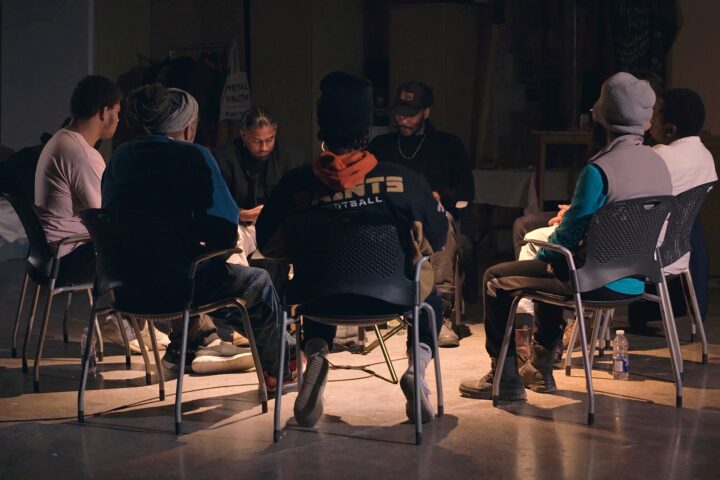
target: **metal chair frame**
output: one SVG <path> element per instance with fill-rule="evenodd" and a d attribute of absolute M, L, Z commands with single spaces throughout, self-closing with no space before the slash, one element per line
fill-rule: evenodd
<path fill-rule="evenodd" d="M 13 358 L 17 358 L 17 335 L 23 310 L 29 282 L 33 282 L 35 286 L 22 349 L 22 369 L 24 373 L 28 373 L 28 349 L 37 310 L 37 306 L 42 289 L 46 289 L 46 299 L 40 333 L 34 361 L 34 392 L 40 392 L 39 380 L 40 366 L 49 320 L 54 297 L 63 293 L 68 293 L 63 318 L 63 342 L 68 344 L 69 338 L 67 325 L 69 310 L 74 292 L 86 291 L 90 302 L 92 303 L 91 283 L 84 284 L 56 286 L 57 280 L 62 259 L 60 252 L 63 246 L 87 242 L 91 237 L 86 234 L 73 235 L 54 242 L 48 242 L 32 206 L 20 203 L 24 201 L 17 196 L 7 193 L 0 193 L 11 205 L 20 219 L 29 241 L 45 241 L 50 258 L 46 259 L 49 263 L 48 276 L 43 275 L 39 282 L 35 282 L 31 276 L 31 270 L 38 271 L 29 261 L 29 256 L 33 246 L 29 244 L 26 265 L 13 328 L 11 351 Z M 98 336 L 98 359 L 102 362 L 104 354 L 102 335 L 98 322 L 95 320 L 94 327 Z M 31 228 L 38 232 L 38 238 L 30 233 Z M 126 352 L 129 356 L 129 345 L 126 340 Z"/>
<path fill-rule="evenodd" d="M 139 331 L 137 320 L 141 318 L 148 321 L 150 337 L 158 378 L 159 398 L 162 402 L 165 398 L 165 379 L 155 332 L 154 322 L 182 320 L 182 340 L 179 368 L 177 379 L 175 407 L 175 432 L 178 436 L 182 431 L 182 396 L 185 367 L 189 321 L 190 317 L 208 313 L 225 308 L 236 307 L 240 311 L 243 325 L 249 342 L 259 383 L 259 394 L 263 413 L 267 413 L 268 409 L 267 403 L 268 397 L 259 355 L 245 304 L 241 299 L 233 298 L 197 307 L 191 307 L 192 301 L 188 302 L 184 311 L 156 314 L 150 314 L 142 312 L 131 312 L 113 308 L 114 312 L 129 316 L 135 332 Z M 86 389 L 90 358 L 90 349 L 86 348 L 83 353 L 81 379 L 78 395 L 78 423 L 84 423 L 85 411 L 84 395 Z M 211 259 L 222 256 L 243 252 L 239 248 L 231 248 L 200 256 L 193 261 L 189 275 L 189 279 L 194 282 L 198 266 Z M 138 340 L 145 363 L 146 371 L 146 381 L 149 385 L 151 381 L 151 374 L 148 355 L 143 338 L 139 335 Z M 96 284 L 93 293 L 93 303 L 90 319 L 91 325 L 97 313 L 96 307 L 97 301 L 105 292 L 100 290 Z M 92 340 L 92 330 L 89 336 L 87 344 L 90 345 Z"/>
<path fill-rule="evenodd" d="M 423 264 L 428 261 L 429 257 L 423 257 L 415 264 L 415 303 L 412 307 L 412 312 L 399 312 L 394 314 L 373 317 L 359 313 L 352 316 L 335 315 L 322 317 L 311 313 L 305 314 L 309 318 L 324 323 L 339 324 L 338 320 L 343 320 L 358 326 L 377 325 L 402 315 L 408 323 L 412 326 L 413 338 L 413 365 L 414 371 L 418 372 L 419 324 L 420 309 L 427 311 L 434 342 L 434 363 L 437 393 L 437 418 L 444 415 L 444 406 L 439 351 L 437 344 L 437 338 L 435 314 L 431 306 L 425 302 L 420 301 L 420 272 Z M 422 445 L 422 417 L 419 413 L 421 404 L 420 389 L 420 375 L 414 375 L 415 407 L 416 416 L 415 427 L 415 445 Z M 273 442 L 278 443 L 281 437 L 281 409 L 283 382 L 279 380 L 275 399 Z M 284 329 L 300 320 L 303 314 L 290 315 L 290 308 L 284 308 L 280 322 Z M 285 342 L 282 338 L 280 342 L 279 367 L 278 379 L 282 379 L 285 354 Z M 296 356 L 298 365 L 302 365 L 302 350 L 300 346 L 300 328 L 296 328 Z M 300 389 L 303 380 L 301 368 L 298 368 L 298 384 Z M 388 360 L 387 351 L 383 347 L 383 352 Z M 409 315 L 411 323 L 407 319 Z"/>
<path fill-rule="evenodd" d="M 641 298 L 641 296 L 632 297 L 625 300 L 605 302 L 582 300 L 582 292 L 591 290 L 598 287 L 581 289 L 580 270 L 576 266 L 572 252 L 567 248 L 547 242 L 529 240 L 524 242 L 560 253 L 564 258 L 568 266 L 572 296 L 553 295 L 532 290 L 515 292 L 496 368 L 499 373 L 503 370 L 514 328 L 517 305 L 522 297 L 574 310 L 577 317 L 576 331 L 579 330 L 588 397 L 588 405 L 587 424 L 593 426 L 595 417 L 595 401 L 591 370 L 592 362 L 589 352 L 589 345 L 584 320 L 585 310 L 603 310 L 630 303 Z M 679 360 L 680 354 L 676 328 L 671 316 L 667 314 L 669 301 L 658 249 L 656 246 L 653 262 L 658 267 L 652 280 L 657 282 L 664 328 L 670 352 L 671 363 L 676 385 L 676 407 L 682 407 L 682 381 Z M 495 375 L 493 385 L 493 405 L 498 407 L 501 375 Z M 596 340 L 600 328 L 594 328 L 593 340 Z M 663 200 L 663 196 L 653 198 Z M 646 199 L 635 199 L 640 202 Z"/>
<path fill-rule="evenodd" d="M 138 332 L 137 318 L 148 319 L 150 338 L 159 381 L 159 398 L 164 401 L 165 395 L 164 373 L 158 349 L 154 326 L 155 321 L 165 321 L 182 320 L 182 343 L 180 347 L 180 359 L 178 369 L 175 405 L 175 432 L 178 436 L 182 430 L 182 393 L 186 359 L 189 322 L 190 317 L 234 306 L 240 310 L 242 321 L 250 346 L 259 383 L 259 395 L 263 413 L 267 412 L 267 391 L 260 359 L 245 303 L 239 298 L 229 298 L 201 306 L 193 306 L 195 287 L 195 277 L 199 266 L 213 259 L 243 252 L 238 248 L 229 248 L 197 256 L 190 262 L 187 277 L 189 284 L 188 298 L 182 299 L 184 309 L 180 311 L 157 312 L 129 311 L 119 306 L 113 301 L 112 310 L 128 316 L 134 329 Z M 103 235 L 93 220 L 107 212 L 101 209 L 92 209 L 81 212 L 82 220 L 93 238 L 98 258 L 89 325 L 95 321 L 98 300 L 104 295 L 119 287 L 127 287 L 122 278 L 113 278 L 114 273 L 106 272 L 102 265 L 113 262 L 102 262 L 106 255 L 103 246 Z M 78 423 L 84 423 L 85 411 L 84 397 L 90 360 L 90 345 L 92 345 L 92 330 L 89 330 L 89 337 L 83 354 L 81 377 L 78 393 Z M 137 336 L 145 363 L 147 384 L 151 383 L 151 374 L 148 355 L 142 336 Z"/>

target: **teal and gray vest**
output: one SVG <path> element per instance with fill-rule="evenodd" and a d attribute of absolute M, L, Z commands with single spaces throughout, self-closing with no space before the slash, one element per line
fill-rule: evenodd
<path fill-rule="evenodd" d="M 652 148 L 642 145 L 642 137 L 634 135 L 624 135 L 615 140 L 590 160 L 595 165 L 601 169 L 607 181 L 607 194 L 606 203 L 656 195 L 672 195 L 672 185 L 670 174 L 664 161 Z"/>

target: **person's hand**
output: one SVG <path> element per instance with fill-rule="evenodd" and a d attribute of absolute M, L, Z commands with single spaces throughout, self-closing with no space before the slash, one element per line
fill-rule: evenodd
<path fill-rule="evenodd" d="M 239 221 L 249 223 L 254 223 L 257 219 L 259 215 L 263 208 L 262 204 L 248 210 L 240 209 Z"/>
<path fill-rule="evenodd" d="M 435 199 L 439 202 L 441 202 L 441 198 L 439 193 L 435 191 L 432 191 L 432 194 Z"/>
<path fill-rule="evenodd" d="M 558 205 L 558 212 L 555 217 L 553 217 L 548 221 L 548 225 L 551 226 L 559 225 L 561 222 L 565 213 L 570 207 L 570 205 L 566 204 L 562 204 Z"/>

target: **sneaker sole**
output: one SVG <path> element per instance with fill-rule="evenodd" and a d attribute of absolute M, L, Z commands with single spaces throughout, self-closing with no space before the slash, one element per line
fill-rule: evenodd
<path fill-rule="evenodd" d="M 246 352 L 230 357 L 219 357 L 210 355 L 196 356 L 192 363 L 192 369 L 194 373 L 201 374 L 221 373 L 243 371 L 249 370 L 254 367 L 254 363 L 252 353 Z"/>
<path fill-rule="evenodd" d="M 461 395 L 475 399 L 488 400 L 492 400 L 492 389 L 479 391 L 474 389 L 466 388 L 461 385 L 459 388 Z M 522 391 L 518 389 L 512 390 L 500 390 L 499 396 L 499 400 L 506 401 L 521 401 L 526 400 L 527 396 L 524 387 Z"/>
<path fill-rule="evenodd" d="M 400 386 L 402 391 L 406 398 L 406 415 L 411 422 L 416 422 L 415 412 L 414 375 L 407 373 L 400 379 Z M 422 423 L 427 423 L 433 420 L 435 416 L 435 412 L 428 396 L 421 392 L 421 411 Z"/>
<path fill-rule="evenodd" d="M 549 393 L 553 393 L 557 391 L 557 386 L 534 385 L 530 385 L 530 386 L 526 388 L 530 388 L 533 392 L 538 393 L 544 394 Z"/>
<path fill-rule="evenodd" d="M 329 368 L 328 362 L 322 357 L 318 356 L 308 362 L 308 363 L 300 393 L 296 399 L 294 406 L 294 416 L 299 425 L 306 427 L 310 427 L 314 426 L 322 415 L 323 411 L 323 393 Z"/>

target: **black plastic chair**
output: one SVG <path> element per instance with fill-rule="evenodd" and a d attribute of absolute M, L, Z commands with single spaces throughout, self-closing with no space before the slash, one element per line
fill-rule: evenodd
<path fill-rule="evenodd" d="M 39 393 L 39 371 L 49 318 L 54 297 L 67 292 L 67 300 L 63 320 L 63 341 L 68 344 L 67 318 L 73 292 L 86 291 L 90 302 L 92 302 L 91 292 L 93 276 L 64 281 L 59 276 L 61 262 L 60 251 L 63 246 L 87 242 L 91 239 L 88 234 L 75 235 L 50 244 L 47 239 L 39 219 L 31 203 L 21 195 L 2 192 L 1 196 L 8 200 L 21 222 L 29 243 L 24 276 L 12 336 L 12 356 L 17 357 L 17 336 L 29 280 L 35 284 L 35 288 L 22 351 L 22 372 L 28 372 L 27 352 L 41 289 L 46 288 L 45 309 L 34 364 L 34 391 Z M 98 333 L 98 352 L 100 361 L 103 356 L 103 344 L 99 326 L 96 321 L 94 326 Z"/>
<path fill-rule="evenodd" d="M 107 293 L 113 292 L 112 310 L 129 317 L 136 329 L 138 317 L 147 320 L 159 382 L 159 396 L 161 401 L 165 398 L 164 375 L 155 335 L 154 322 L 182 320 L 182 338 L 175 404 L 175 432 L 181 434 L 182 393 L 187 347 L 188 330 L 190 317 L 226 308 L 236 308 L 240 311 L 245 332 L 249 340 L 260 388 L 259 391 L 263 414 L 267 412 L 267 393 L 259 356 L 245 304 L 241 298 L 224 298 L 210 304 L 197 304 L 194 300 L 195 273 L 210 261 L 242 251 L 234 248 L 199 255 L 187 253 L 195 250 L 181 223 L 173 219 L 157 218 L 135 211 L 112 211 L 101 209 L 90 209 L 81 212 L 82 221 L 91 235 L 96 251 L 96 276 L 93 288 L 93 306 L 90 318 L 91 325 L 96 313 L 97 300 Z M 78 395 L 78 423 L 84 423 L 84 400 L 90 356 L 90 348 L 84 350 L 81 380 Z M 146 360 L 146 379 L 150 378 L 149 364 L 142 336 L 138 336 L 141 351 Z"/>
<path fill-rule="evenodd" d="M 690 189 L 676 196 L 673 205 L 662 242 L 659 249 L 662 266 L 667 267 L 673 264 L 691 250 L 691 233 L 693 224 L 696 219 L 703 202 L 708 193 L 712 190 L 716 182 L 710 182 Z M 708 358 L 708 350 L 707 341 L 691 275 L 688 266 L 683 271 L 673 274 L 665 273 L 665 297 L 668 301 L 664 308 L 672 320 L 672 327 L 676 329 L 670 294 L 666 282 L 680 276 L 683 289 L 683 294 L 687 310 L 691 323 L 691 344 L 696 341 L 697 331 L 700 335 L 702 353 L 701 364 L 707 364 Z M 612 320 L 612 315 L 604 319 L 599 329 L 600 334 L 607 339 L 609 331 L 609 325 Z M 647 293 L 642 298 L 659 304 L 662 300 L 659 295 Z M 684 364 L 678 340 L 677 351 L 677 359 L 682 376 L 684 369 Z M 595 335 L 590 343 L 594 345 Z M 574 344 L 574 338 L 571 343 Z"/>
<path fill-rule="evenodd" d="M 643 295 L 633 296 L 621 300 L 607 301 L 583 299 L 583 294 L 598 289 L 611 282 L 622 278 L 633 277 L 644 279 L 656 285 L 663 300 L 661 307 L 663 322 L 671 356 L 671 362 L 676 384 L 676 407 L 682 407 L 682 382 L 678 361 L 677 335 L 672 318 L 666 313 L 664 278 L 658 258 L 657 244 L 662 227 L 670 212 L 674 202 L 672 196 L 655 196 L 607 204 L 592 217 L 587 236 L 584 264 L 577 269 L 574 254 L 564 247 L 546 242 L 528 241 L 534 245 L 561 253 L 567 262 L 572 295 L 554 295 L 534 290 L 523 290 L 513 293 L 514 297 L 496 369 L 502 371 L 513 332 L 517 303 L 523 298 L 555 305 L 575 311 L 580 337 L 589 400 L 587 421 L 588 425 L 594 424 L 595 402 L 591 371 L 591 362 L 584 319 L 585 310 L 596 311 L 612 308 L 639 300 Z M 493 387 L 493 405 L 498 406 L 500 375 L 495 375 Z"/>
<path fill-rule="evenodd" d="M 659 249 L 663 267 L 669 266 L 691 251 L 691 231 L 704 200 L 717 182 L 711 182 L 693 188 L 677 195 L 674 204 L 668 223 L 663 242 Z M 672 307 L 666 281 L 680 276 L 682 283 L 685 303 L 691 322 L 691 342 L 695 342 L 697 332 L 699 332 L 702 348 L 702 364 L 707 364 L 708 356 L 708 350 L 707 341 L 691 275 L 688 266 L 682 272 L 672 275 L 666 275 L 665 292 L 668 303 L 666 309 L 672 316 Z M 659 301 L 659 297 L 647 295 L 651 300 Z M 683 371 L 681 362 L 681 372 Z"/>
<path fill-rule="evenodd" d="M 304 240 L 295 244 L 298 249 L 292 259 L 302 259 L 294 264 L 295 275 L 288 285 L 282 322 L 285 328 L 302 318 L 328 324 L 362 326 L 376 325 L 401 316 L 412 326 L 414 367 L 417 372 L 417 350 L 419 342 L 419 317 L 421 308 L 426 310 L 435 340 L 434 356 L 438 399 L 438 417 L 443 415 L 442 384 L 434 312 L 430 305 L 423 302 L 420 293 L 420 273 L 423 267 L 431 268 L 425 256 L 413 265 L 407 261 L 397 229 L 392 224 L 374 223 L 366 217 L 348 215 L 322 219 L 322 214 L 316 218 L 304 219 Z M 274 442 L 278 442 L 281 436 L 280 423 L 282 391 L 282 382 L 279 382 L 275 401 Z M 420 377 L 415 375 L 415 412 L 420 412 Z M 422 442 L 422 415 L 416 414 L 416 445 Z M 285 353 L 285 342 L 281 340 L 278 378 L 282 378 Z M 301 365 L 300 332 L 301 328 L 296 329 L 298 365 Z M 289 307 L 293 305 L 299 305 L 293 316 Z M 303 382 L 299 376 L 299 386 Z"/>

